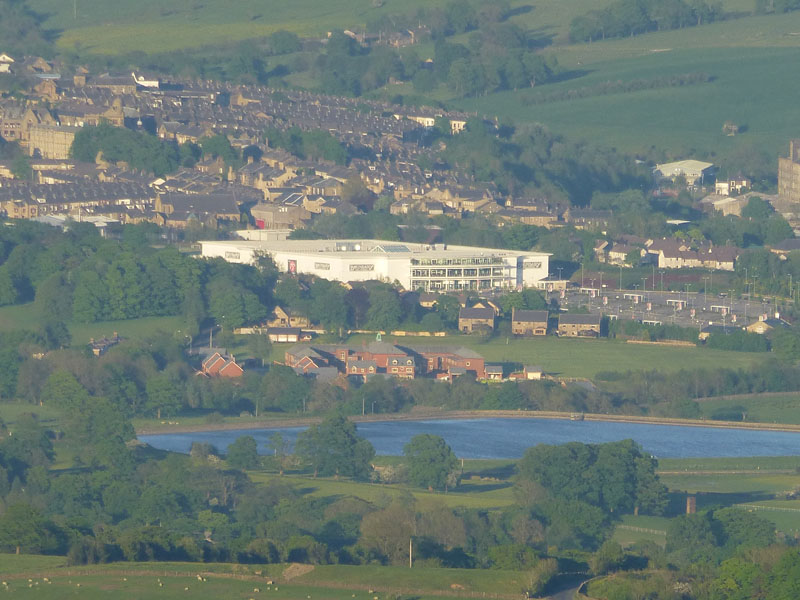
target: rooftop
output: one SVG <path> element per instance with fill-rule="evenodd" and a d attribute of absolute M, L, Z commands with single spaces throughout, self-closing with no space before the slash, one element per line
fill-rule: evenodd
<path fill-rule="evenodd" d="M 342 240 L 287 240 L 278 242 L 268 241 L 208 241 L 199 243 L 226 244 L 241 248 L 245 247 L 272 252 L 292 252 L 302 254 L 311 254 L 329 257 L 340 256 L 345 253 L 356 254 L 365 258 L 400 258 L 404 259 L 434 257 L 473 257 L 477 254 L 497 257 L 520 256 L 549 256 L 549 254 L 535 251 L 523 252 L 511 250 L 442 244 L 430 244 L 364 239 L 344 239 Z"/>

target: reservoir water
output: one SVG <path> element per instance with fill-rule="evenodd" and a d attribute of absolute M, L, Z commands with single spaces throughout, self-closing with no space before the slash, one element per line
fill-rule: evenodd
<path fill-rule="evenodd" d="M 373 422 L 358 424 L 358 432 L 372 443 L 379 455 L 402 455 L 404 446 L 415 434 L 428 433 L 442 436 L 460 458 L 486 458 L 513 459 L 521 457 L 526 448 L 539 444 L 561 444 L 571 441 L 599 443 L 631 438 L 657 458 L 765 456 L 800 455 L 800 433 L 628 423 L 542 419 L 519 419 L 485 418 L 485 419 Z M 250 435 L 256 439 L 260 454 L 269 454 L 268 439 L 276 431 L 293 442 L 304 427 L 293 428 L 253 429 L 141 435 L 139 439 L 159 449 L 188 453 L 193 442 L 211 443 L 222 452 L 241 435 Z"/>

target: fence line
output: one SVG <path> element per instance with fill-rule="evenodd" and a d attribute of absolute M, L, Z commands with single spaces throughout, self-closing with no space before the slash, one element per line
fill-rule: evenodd
<path fill-rule="evenodd" d="M 666 531 L 639 527 L 627 525 L 619 525 L 618 528 L 620 529 L 642 533 L 646 533 L 666 536 Z"/>
<path fill-rule="evenodd" d="M 789 512 L 796 513 L 800 512 L 800 508 L 778 507 L 764 505 L 748 504 L 740 504 L 739 506 L 746 508 L 751 508 L 755 510 L 762 510 L 782 512 Z"/>

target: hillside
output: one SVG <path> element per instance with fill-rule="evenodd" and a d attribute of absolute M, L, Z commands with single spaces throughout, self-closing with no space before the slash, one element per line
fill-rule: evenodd
<path fill-rule="evenodd" d="M 734 169 L 758 156 L 763 169 L 774 164 L 793 128 L 793 102 L 800 85 L 771 65 L 792 64 L 800 54 L 800 12 L 752 17 L 752 0 L 727 0 L 722 4 L 727 20 L 707 25 L 592 43 L 569 44 L 568 35 L 571 19 L 610 4 L 612 0 L 513 1 L 510 21 L 526 31 L 535 44 L 556 57 L 563 71 L 555 83 L 467 99 L 454 99 L 443 85 L 427 93 L 428 97 L 457 107 L 520 122 L 539 122 L 572 138 L 592 140 L 655 160 L 691 155 L 721 162 Z M 243 0 L 232 5 L 218 0 L 145 0 L 134 5 L 118 0 L 77 0 L 76 4 L 54 0 L 29 0 L 30 7 L 46 16 L 43 26 L 57 33 L 57 47 L 80 54 L 112 55 L 136 52 L 157 53 L 233 42 L 263 36 L 282 29 L 316 39 L 337 28 L 363 29 L 366 23 L 384 15 L 413 14 L 419 8 L 445 7 L 447 0 L 397 2 L 393 0 L 333 0 L 324 3 L 308 0 L 287 3 L 276 0 Z M 282 78 L 285 84 L 305 87 L 319 85 L 311 71 L 298 71 Z M 372 93 L 376 96 L 418 95 L 409 82 Z M 722 125 L 729 120 L 740 126 L 741 134 L 731 138 L 722 134 Z M 709 81 L 685 85 L 663 78 L 705 76 Z M 422 59 L 433 54 L 432 43 L 413 47 Z M 271 65 L 290 64 L 295 55 L 270 59 Z M 469 45 L 469 33 L 450 37 L 449 41 Z M 315 54 L 301 53 L 295 58 L 309 63 Z M 571 94 L 582 98 L 564 99 Z"/>

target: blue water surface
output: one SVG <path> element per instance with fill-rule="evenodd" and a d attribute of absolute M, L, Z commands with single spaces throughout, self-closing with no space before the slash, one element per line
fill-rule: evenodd
<path fill-rule="evenodd" d="M 513 459 L 521 457 L 527 448 L 539 444 L 561 444 L 572 441 L 595 443 L 632 439 L 657 458 L 776 456 L 800 455 L 800 433 L 645 424 L 547 419 L 519 419 L 485 418 L 465 420 L 393 421 L 358 424 L 358 432 L 372 443 L 379 455 L 401 455 L 405 444 L 416 434 L 427 433 L 442 436 L 460 458 L 478 458 Z M 255 429 L 140 435 L 139 439 L 159 449 L 188 453 L 193 442 L 211 443 L 222 452 L 241 435 L 250 435 L 256 439 L 260 454 L 269 454 L 268 438 L 277 431 L 293 443 L 304 427 L 291 428 Z"/>

